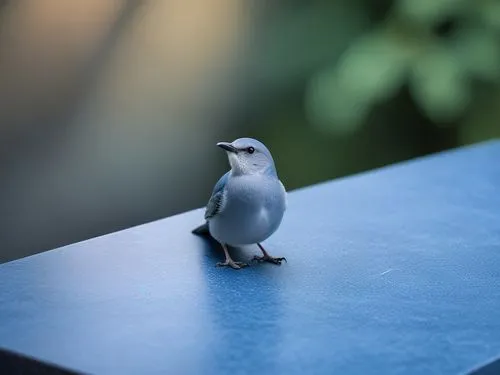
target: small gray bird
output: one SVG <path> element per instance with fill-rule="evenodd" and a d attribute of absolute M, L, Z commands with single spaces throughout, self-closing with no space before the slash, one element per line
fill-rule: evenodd
<path fill-rule="evenodd" d="M 231 169 L 218 180 L 207 205 L 204 217 L 207 222 L 191 231 L 198 235 L 209 235 L 219 242 L 224 250 L 225 261 L 217 263 L 217 266 L 228 266 L 234 269 L 239 269 L 249 264 L 233 261 L 228 252 L 228 246 L 234 247 L 252 244 L 257 244 L 263 255 L 254 257 L 253 260 L 264 261 L 280 265 L 285 258 L 270 256 L 260 243 L 272 235 L 280 226 L 287 204 L 285 188 L 278 177 L 273 158 L 266 146 L 259 141 L 251 138 L 239 138 L 231 143 L 225 142 L 220 142 L 216 145 L 226 151 Z"/>

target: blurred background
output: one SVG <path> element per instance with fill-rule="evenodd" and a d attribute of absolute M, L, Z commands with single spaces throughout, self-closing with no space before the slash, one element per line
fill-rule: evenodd
<path fill-rule="evenodd" d="M 204 206 L 218 177 L 228 168 L 226 157 L 214 143 L 246 136 L 258 137 L 273 151 L 280 176 L 288 190 L 500 136 L 500 0 L 201 0 L 0 0 L 0 262 L 3 262 Z"/>

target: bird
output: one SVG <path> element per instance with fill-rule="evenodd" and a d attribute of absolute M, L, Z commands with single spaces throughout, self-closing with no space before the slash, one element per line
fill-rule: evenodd
<path fill-rule="evenodd" d="M 287 206 L 287 192 L 278 175 L 274 161 L 270 151 L 263 143 L 256 139 L 244 137 L 236 139 L 232 142 L 218 142 L 217 146 L 226 152 L 230 168 L 217 182 L 214 187 L 210 198 L 206 206 L 204 215 L 205 223 L 193 229 L 191 233 L 202 236 L 210 236 L 220 244 L 224 252 L 225 261 L 216 263 L 217 267 L 230 267 L 234 269 L 240 269 L 249 265 L 248 263 L 234 261 L 229 254 L 228 247 L 238 247 L 257 244 L 263 256 L 254 256 L 252 261 L 266 262 L 281 265 L 282 261 L 288 262 L 285 257 L 274 257 L 267 252 L 261 243 L 270 237 L 281 225 Z"/>

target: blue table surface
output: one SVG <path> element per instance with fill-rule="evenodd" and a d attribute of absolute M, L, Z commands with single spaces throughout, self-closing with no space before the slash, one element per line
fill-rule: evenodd
<path fill-rule="evenodd" d="M 288 209 L 281 228 L 265 244 L 273 255 L 286 256 L 289 261 L 281 266 L 258 264 L 238 271 L 214 267 L 223 257 L 220 248 L 189 231 L 203 221 L 203 208 L 193 211 L 0 265 L 0 347 L 84 373 L 110 374 L 461 374 L 500 354 L 500 142 L 491 141 L 291 192 Z M 233 251 L 236 258 L 246 260 L 259 253 L 256 245 Z"/>

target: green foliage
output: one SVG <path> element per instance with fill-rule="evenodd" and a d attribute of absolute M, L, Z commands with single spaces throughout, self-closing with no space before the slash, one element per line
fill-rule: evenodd
<path fill-rule="evenodd" d="M 443 46 L 436 46 L 417 58 L 412 62 L 409 77 L 409 85 L 415 101 L 425 112 L 432 119 L 438 121 L 450 121 L 454 120 L 465 111 L 470 101 L 470 88 L 467 74 L 464 68 L 458 59 Z"/>
<path fill-rule="evenodd" d="M 311 78 L 306 95 L 306 106 L 310 121 L 322 128 L 337 132 L 352 131 L 362 126 L 376 106 L 395 97 L 403 86 L 407 87 L 416 105 L 428 119 L 436 124 L 457 123 L 473 109 L 473 100 L 481 89 L 476 83 L 484 83 L 500 91 L 500 0 L 395 0 L 388 16 L 371 30 L 351 43 L 340 59 L 333 60 Z M 446 30 L 447 21 L 457 21 L 450 31 Z"/>

